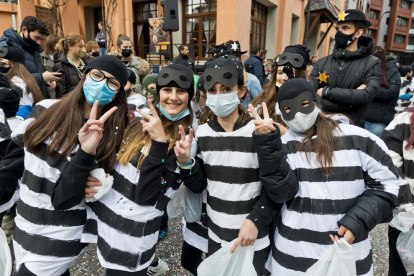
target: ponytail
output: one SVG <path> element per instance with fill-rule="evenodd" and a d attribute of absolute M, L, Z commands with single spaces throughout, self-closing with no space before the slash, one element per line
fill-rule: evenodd
<path fill-rule="evenodd" d="M 72 34 L 68 34 L 65 38 L 60 39 L 56 46 L 59 51 L 59 52 L 63 52 L 66 55 L 68 53 L 70 45 L 71 46 L 73 46 L 80 42 L 82 39 L 83 41 L 83 37 L 78 34 L 70 33 Z"/>

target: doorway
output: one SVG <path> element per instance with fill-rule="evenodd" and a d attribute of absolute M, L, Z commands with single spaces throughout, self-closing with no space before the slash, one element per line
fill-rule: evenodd
<path fill-rule="evenodd" d="M 134 3 L 133 7 L 134 15 L 133 31 L 134 33 L 134 47 L 135 55 L 145 59 L 146 55 L 150 53 L 150 27 L 148 19 L 151 18 L 156 18 L 158 15 L 158 8 L 156 0 L 141 2 Z"/>

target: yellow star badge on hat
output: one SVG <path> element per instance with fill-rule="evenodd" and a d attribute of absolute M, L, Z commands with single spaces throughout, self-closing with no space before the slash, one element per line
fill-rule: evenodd
<path fill-rule="evenodd" d="M 318 79 L 320 83 L 324 82 L 327 83 L 327 79 L 330 77 L 326 74 L 326 71 L 322 72 L 324 73 L 319 72 L 319 77 L 316 78 Z"/>
<path fill-rule="evenodd" d="M 344 10 L 339 16 L 339 17 L 338 21 L 342 21 L 346 19 L 345 18 L 348 14 L 349 16 L 349 13 L 345 13 Z"/>

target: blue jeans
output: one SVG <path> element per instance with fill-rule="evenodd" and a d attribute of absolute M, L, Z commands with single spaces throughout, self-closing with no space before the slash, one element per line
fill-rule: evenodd
<path fill-rule="evenodd" d="M 366 121 L 365 124 L 365 129 L 377 136 L 380 137 L 382 134 L 384 130 L 387 126 L 387 124 L 381 123 L 375 123 Z"/>
<path fill-rule="evenodd" d="M 106 53 L 106 48 L 99 48 L 99 54 L 101 55 L 105 55 Z"/>

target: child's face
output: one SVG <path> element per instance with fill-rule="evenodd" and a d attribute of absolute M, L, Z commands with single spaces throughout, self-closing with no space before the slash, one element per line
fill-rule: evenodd
<path fill-rule="evenodd" d="M 160 91 L 159 95 L 160 99 L 160 103 L 162 107 L 169 115 L 173 116 L 177 115 L 183 111 L 188 105 L 189 97 L 189 95 L 187 91 L 183 89 L 174 87 L 163 87 Z"/>

